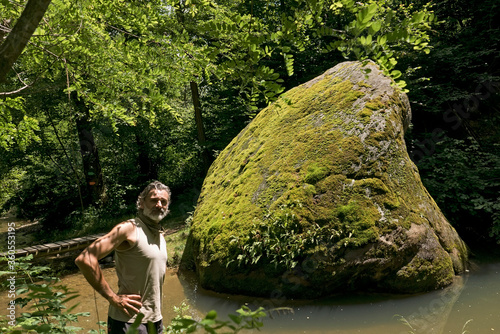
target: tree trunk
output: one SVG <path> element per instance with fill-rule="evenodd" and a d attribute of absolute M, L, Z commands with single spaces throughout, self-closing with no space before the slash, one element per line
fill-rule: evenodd
<path fill-rule="evenodd" d="M 4 81 L 8 72 L 23 50 L 39 24 L 45 13 L 51 1 L 52 0 L 29 0 L 23 12 L 14 27 L 5 40 L 0 46 L 0 83 Z"/>
<path fill-rule="evenodd" d="M 149 182 L 158 178 L 158 165 L 155 160 L 151 158 L 150 150 L 147 144 L 147 136 L 145 139 L 143 134 L 147 133 L 149 127 L 148 122 L 142 119 L 138 119 L 137 125 L 134 129 L 136 142 L 138 149 L 138 157 L 139 175 L 138 180 L 140 184 L 144 183 Z"/>
<path fill-rule="evenodd" d="M 84 102 L 77 98 L 74 98 L 75 105 L 78 110 L 81 117 L 76 119 L 76 124 L 80 146 L 80 150 L 82 158 L 83 168 L 86 184 L 86 188 L 92 205 L 97 204 L 101 198 L 104 192 L 104 187 L 101 167 L 99 160 L 98 149 L 96 145 L 92 131 L 92 125 L 89 119 L 89 111 Z"/>
<path fill-rule="evenodd" d="M 206 142 L 202 117 L 200 104 L 198 87 L 197 83 L 191 81 L 190 84 L 191 91 L 195 114 L 195 120 L 197 128 L 198 142 L 202 149 L 202 157 L 204 170 L 205 174 L 209 169 L 211 160 L 210 155 L 206 147 Z"/>

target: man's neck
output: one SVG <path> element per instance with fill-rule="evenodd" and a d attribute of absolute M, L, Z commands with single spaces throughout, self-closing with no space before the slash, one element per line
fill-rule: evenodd
<path fill-rule="evenodd" d="M 146 216 L 143 212 L 144 211 L 139 211 L 138 213 L 138 217 L 147 227 L 153 231 L 162 231 L 162 227 L 159 225 L 159 221 L 156 221 Z"/>

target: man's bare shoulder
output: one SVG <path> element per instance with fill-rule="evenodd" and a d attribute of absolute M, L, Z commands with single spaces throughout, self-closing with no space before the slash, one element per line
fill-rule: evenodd
<path fill-rule="evenodd" d="M 134 233 L 136 229 L 136 224 L 134 219 L 130 219 L 125 221 L 124 221 L 114 226 L 112 230 L 108 233 L 108 235 L 112 235 L 115 237 L 128 239 L 130 236 L 134 235 Z"/>
<path fill-rule="evenodd" d="M 127 230 L 135 230 L 136 224 L 135 219 L 131 219 L 124 221 L 117 224 L 113 229 L 129 231 Z"/>
<path fill-rule="evenodd" d="M 129 219 L 118 224 L 103 238 L 108 237 L 115 245 L 116 249 L 120 250 L 124 250 L 128 249 L 134 245 L 136 241 L 136 223 L 134 219 Z"/>
<path fill-rule="evenodd" d="M 99 259 L 105 256 L 115 249 L 124 249 L 128 248 L 135 243 L 136 239 L 135 234 L 135 222 L 133 219 L 122 222 L 118 224 L 109 232 L 95 241 L 85 249 L 82 253 L 88 254 L 92 254 Z"/>

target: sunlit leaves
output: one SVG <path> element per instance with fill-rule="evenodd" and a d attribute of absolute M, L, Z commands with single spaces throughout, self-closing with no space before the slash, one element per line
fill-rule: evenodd
<path fill-rule="evenodd" d="M 288 75 L 291 76 L 292 76 L 294 72 L 293 65 L 293 56 L 289 54 L 284 54 L 285 64 L 287 71 Z"/>
<path fill-rule="evenodd" d="M 341 51 L 346 59 L 352 55 L 359 60 L 373 59 L 381 67 L 385 74 L 397 79 L 401 76 L 401 72 L 394 70 L 397 64 L 397 59 L 410 50 L 426 53 L 430 52 L 428 32 L 434 21 L 434 14 L 429 10 L 430 4 L 418 10 L 414 9 L 412 4 L 407 6 L 401 3 L 388 3 L 384 1 L 371 1 L 367 3 L 362 3 L 350 1 L 333 2 L 329 7 L 335 14 L 354 15 L 354 19 L 336 31 L 343 31 L 338 35 L 341 41 L 329 42 L 324 52 Z M 327 36 L 325 27 L 321 27 L 317 32 L 318 36 Z M 397 86 L 404 87 L 404 83 L 399 81 Z"/>
<path fill-rule="evenodd" d="M 118 1 L 88 0 L 77 2 L 54 0 L 49 12 L 37 31 L 32 44 L 18 64 L 27 69 L 32 77 L 41 76 L 54 81 L 64 79 L 67 93 L 74 91 L 87 102 L 94 120 L 107 120 L 115 126 L 120 123 L 135 124 L 136 117 L 144 117 L 154 124 L 157 113 L 170 113 L 179 120 L 179 112 L 172 107 L 171 97 L 178 95 L 179 88 L 193 80 L 214 84 L 220 79 L 238 82 L 240 91 L 250 104 L 274 101 L 283 90 L 278 71 L 271 72 L 267 68 L 267 61 L 281 58 L 282 73 L 292 77 L 295 72 L 295 56 L 308 48 L 314 38 L 327 40 L 322 45 L 325 52 L 340 52 L 347 58 L 352 55 L 359 60 L 374 59 L 387 74 L 399 78 L 398 72 L 394 72 L 399 55 L 409 44 L 414 51 L 429 52 L 429 39 L 426 32 L 433 20 L 433 14 L 425 7 L 417 12 L 410 6 L 393 6 L 383 1 L 356 2 L 349 0 L 300 0 L 285 13 L 278 4 L 268 3 L 261 15 L 234 10 L 239 4 L 218 3 L 208 0 L 131 2 L 122 0 Z M 341 16 L 346 24 L 342 26 L 328 26 L 329 16 Z"/>
<path fill-rule="evenodd" d="M 34 118 L 27 116 L 24 110 L 23 99 L 19 97 L 17 98 L 10 98 L 0 99 L 0 146 L 4 149 L 8 150 L 15 146 L 22 151 L 24 151 L 27 145 L 34 141 L 41 141 L 36 131 L 40 131 L 38 121 Z"/>
<path fill-rule="evenodd" d="M 262 318 L 266 317 L 266 312 L 264 308 L 260 307 L 255 310 L 251 310 L 248 306 L 243 306 L 237 310 L 237 314 L 229 314 L 228 316 L 230 320 L 220 320 L 216 311 L 214 310 L 209 311 L 203 319 L 199 320 L 195 320 L 190 317 L 176 316 L 168 328 L 168 330 L 177 333 L 195 333 L 202 329 L 205 332 L 215 334 L 220 332 L 227 333 L 238 333 L 244 329 L 249 330 L 258 329 L 263 326 Z M 289 311 L 291 309 L 283 308 L 283 310 Z"/>
<path fill-rule="evenodd" d="M 55 82 L 64 80 L 67 95 L 74 91 L 89 107 L 93 119 L 112 123 L 113 127 L 121 123 L 134 124 L 137 117 L 145 117 L 154 124 L 155 114 L 159 112 L 171 113 L 174 117 L 178 117 L 177 111 L 171 108 L 168 97 L 176 94 L 171 91 L 178 91 L 182 71 L 189 68 L 183 60 L 186 54 L 164 36 L 160 24 L 166 17 L 168 10 L 161 1 L 150 1 L 146 3 L 136 3 L 125 1 L 109 2 L 94 0 L 75 2 L 63 0 L 54 0 L 17 65 L 26 77 L 25 82 L 38 80 L 42 77 L 46 80 Z"/>
<path fill-rule="evenodd" d="M 364 7 L 356 14 L 357 24 L 359 28 L 363 28 L 367 26 L 369 22 L 374 17 L 378 10 L 378 5 L 375 3 L 373 3 L 369 5 Z"/>

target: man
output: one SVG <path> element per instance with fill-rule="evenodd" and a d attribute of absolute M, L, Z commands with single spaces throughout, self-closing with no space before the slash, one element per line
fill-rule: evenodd
<path fill-rule="evenodd" d="M 139 328 L 139 333 L 148 334 L 148 322 L 152 322 L 157 333 L 162 333 L 163 327 L 161 309 L 162 287 L 166 269 L 167 256 L 165 239 L 158 223 L 167 215 L 171 197 L 170 189 L 162 183 L 156 181 L 149 184 L 140 194 L 137 201 L 138 214 L 136 218 L 121 223 L 114 227 L 109 233 L 95 241 L 89 246 L 76 258 L 75 262 L 91 286 L 109 301 L 108 322 L 108 334 L 125 333 L 134 321 L 138 312 L 145 315 Z M 97 261 L 115 250 L 115 260 L 118 279 L 118 290 L 115 294 L 104 278 Z"/>

